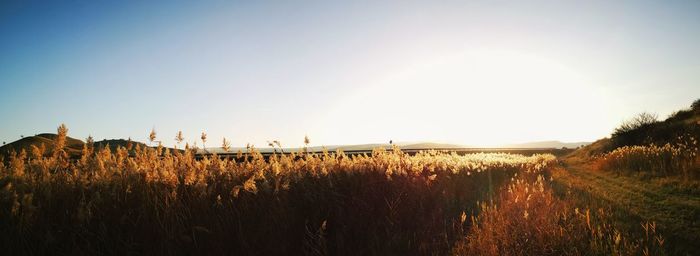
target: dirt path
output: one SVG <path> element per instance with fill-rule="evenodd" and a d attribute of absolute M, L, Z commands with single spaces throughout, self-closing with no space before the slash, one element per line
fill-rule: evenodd
<path fill-rule="evenodd" d="M 600 204 L 610 206 L 619 212 L 618 217 L 625 218 L 619 221 L 626 224 L 630 228 L 640 228 L 636 224 L 643 221 L 656 221 L 663 235 L 668 238 L 671 251 L 678 249 L 682 251 L 700 252 L 700 195 L 670 188 L 670 186 L 633 177 L 619 176 L 610 172 L 595 171 L 585 165 L 565 163 L 564 168 L 557 170 L 552 174 L 558 188 L 577 193 L 577 197 L 582 199 L 593 205 Z"/>

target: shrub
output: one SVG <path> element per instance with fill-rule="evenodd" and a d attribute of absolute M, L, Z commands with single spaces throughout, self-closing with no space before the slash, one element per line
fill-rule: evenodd
<path fill-rule="evenodd" d="M 694 101 L 691 105 L 691 110 L 692 110 L 697 113 L 700 112 L 700 99 L 698 99 Z"/>
<path fill-rule="evenodd" d="M 643 143 L 651 143 L 654 125 L 657 124 L 657 115 L 644 112 L 632 118 L 623 122 L 620 126 L 615 129 L 611 137 L 614 147 L 618 147 Z"/>

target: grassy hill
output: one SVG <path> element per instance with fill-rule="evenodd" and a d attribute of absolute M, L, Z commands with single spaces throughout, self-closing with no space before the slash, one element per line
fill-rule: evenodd
<path fill-rule="evenodd" d="M 591 144 L 581 148 L 571 153 L 568 158 L 583 160 L 589 159 L 594 156 L 609 152 L 617 148 L 625 146 L 644 145 L 654 144 L 657 145 L 663 145 L 667 143 L 675 143 L 688 137 L 700 138 L 700 100 L 696 100 L 689 108 L 677 111 L 664 120 L 658 121 L 651 119 L 643 120 L 642 117 L 650 114 L 643 113 L 632 119 L 624 122 L 615 130 L 610 138 L 603 138 Z"/>
<path fill-rule="evenodd" d="M 39 147 L 43 144 L 46 149 L 46 154 L 50 155 L 55 145 L 55 139 L 57 135 L 52 133 L 44 133 L 33 136 L 25 137 L 19 140 L 10 143 L 0 147 L 0 155 L 6 159 L 7 159 L 11 152 L 20 152 L 22 149 L 30 153 L 32 145 Z M 116 150 L 116 148 L 120 146 L 125 147 L 130 143 L 134 146 L 138 145 L 142 147 L 148 147 L 145 143 L 120 139 L 112 139 L 108 140 L 94 141 L 94 147 L 98 149 L 109 146 L 111 150 Z M 70 157 L 77 157 L 80 155 L 85 143 L 84 141 L 75 138 L 67 137 L 66 142 L 66 151 Z"/>
<path fill-rule="evenodd" d="M 555 185 L 561 195 L 573 193 L 581 205 L 593 205 L 597 208 L 604 208 L 613 215 L 617 222 L 622 224 L 624 229 L 640 233 L 640 222 L 654 221 L 666 240 L 665 245 L 670 255 L 692 255 L 687 253 L 700 251 L 700 222 L 700 182 L 695 175 L 667 174 L 659 174 L 659 169 L 679 160 L 671 154 L 664 155 L 664 151 L 650 144 L 659 146 L 690 141 L 689 137 L 700 138 L 700 99 L 688 109 L 678 111 L 663 121 L 656 121 L 653 115 L 643 114 L 625 122 L 615 130 L 610 138 L 604 138 L 577 150 L 564 157 L 563 168 L 553 173 Z M 595 157 L 609 153 L 619 157 L 626 157 L 623 164 L 612 167 L 600 166 L 601 158 Z M 636 157 L 625 146 L 635 146 L 651 153 L 643 153 Z M 695 155 L 695 161 L 689 164 L 697 168 L 689 173 L 697 173 L 700 159 Z M 620 168 L 630 167 L 634 167 L 639 171 L 629 172 L 621 172 Z"/>
<path fill-rule="evenodd" d="M 46 149 L 47 154 L 51 153 L 54 147 L 55 143 L 54 141 L 57 135 L 49 133 L 43 133 L 33 136 L 25 137 L 21 139 L 2 146 L 0 149 L 0 156 L 4 156 L 6 158 L 12 152 L 20 152 L 22 149 L 30 153 L 32 145 L 39 147 L 43 144 Z M 67 137 L 66 142 L 66 146 L 65 150 L 70 156 L 79 155 L 83 146 L 84 142 L 78 139 Z"/>
<path fill-rule="evenodd" d="M 659 145 L 677 142 L 684 137 L 700 137 L 700 100 L 698 100 L 687 109 L 677 111 L 671 115 L 666 120 L 660 121 L 656 121 L 653 114 L 642 113 L 630 120 L 624 122 L 613 132 L 610 143 L 611 149 L 625 146 L 654 144 Z"/>

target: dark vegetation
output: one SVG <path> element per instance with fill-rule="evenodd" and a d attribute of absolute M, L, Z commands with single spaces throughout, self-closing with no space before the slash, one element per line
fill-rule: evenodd
<path fill-rule="evenodd" d="M 610 138 L 604 138 L 568 154 L 567 159 L 574 161 L 587 161 L 621 147 L 628 146 L 643 146 L 652 145 L 662 146 L 668 143 L 673 144 L 681 143 L 690 138 L 700 139 L 700 99 L 693 102 L 690 108 L 677 111 L 664 120 L 660 122 L 656 115 L 644 112 L 628 120 L 622 122 L 613 132 Z"/>
<path fill-rule="evenodd" d="M 629 120 L 625 121 L 613 132 L 608 150 L 626 146 L 655 144 L 658 145 L 663 145 L 667 143 L 678 143 L 681 138 L 689 135 L 696 138 L 700 138 L 700 99 L 692 103 L 690 109 L 681 110 L 677 111 L 671 115 L 664 121 L 658 121 L 656 115 L 644 112 Z"/>
<path fill-rule="evenodd" d="M 31 152 L 33 146 L 45 149 L 45 156 L 50 156 L 54 150 L 57 134 L 51 133 L 42 133 L 34 136 L 24 137 L 19 140 L 7 144 L 0 147 L 0 156 L 6 160 L 9 159 L 10 154 L 13 152 L 17 153 L 23 150 L 27 152 Z M 148 145 L 136 141 L 120 139 L 105 139 L 105 140 L 86 142 L 99 149 L 109 146 L 112 151 L 114 151 L 119 147 L 131 148 L 132 149 L 136 146 L 145 147 Z M 86 143 L 81 140 L 69 137 L 66 137 L 66 144 L 63 150 L 66 152 L 69 157 L 75 159 L 79 158 Z"/>

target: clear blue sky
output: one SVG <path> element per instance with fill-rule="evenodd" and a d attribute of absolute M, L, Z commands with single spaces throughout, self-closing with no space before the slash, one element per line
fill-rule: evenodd
<path fill-rule="evenodd" d="M 224 135 L 238 147 L 248 142 L 261 146 L 266 140 L 279 139 L 286 145 L 298 146 L 307 133 L 314 145 L 349 144 L 394 141 L 441 141 L 476 145 L 543 140 L 584 141 L 607 136 L 620 121 L 642 111 L 656 112 L 662 119 L 675 110 L 689 106 L 700 93 L 700 1 L 427 1 L 419 2 L 375 1 L 344 3 L 334 1 L 268 2 L 198 1 L 90 1 L 39 3 L 20 1 L 2 1 L 0 11 L 0 139 L 9 142 L 34 133 L 53 132 L 60 123 L 67 123 L 72 137 L 127 138 L 144 141 L 153 126 L 164 143 L 171 146 L 176 132 L 181 129 L 192 142 L 205 130 L 209 135 L 209 146 L 218 145 Z"/>

